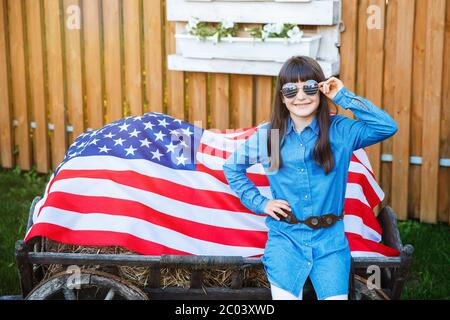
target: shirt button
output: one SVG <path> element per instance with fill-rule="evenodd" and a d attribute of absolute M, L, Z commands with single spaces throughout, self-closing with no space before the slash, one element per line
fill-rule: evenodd
<path fill-rule="evenodd" d="M 309 263 L 308 261 L 308 265 L 311 265 L 310 261 Z"/>
<path fill-rule="evenodd" d="M 307 199 L 308 197 L 306 194 L 304 198 Z"/>
<path fill-rule="evenodd" d="M 301 172 L 304 172 L 304 170 L 305 169 L 301 168 Z"/>
<path fill-rule="evenodd" d="M 303 144 L 300 144 L 301 147 L 303 147 Z"/>

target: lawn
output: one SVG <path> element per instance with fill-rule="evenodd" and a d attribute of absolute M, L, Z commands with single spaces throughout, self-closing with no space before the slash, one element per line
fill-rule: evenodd
<path fill-rule="evenodd" d="M 33 171 L 24 173 L 19 170 L 0 170 L 0 295 L 15 295 L 20 294 L 20 290 L 14 256 L 14 244 L 17 239 L 22 239 L 25 231 L 29 207 L 32 200 L 36 195 L 42 195 L 50 175 L 40 175 Z M 416 221 L 399 222 L 399 228 L 403 242 L 412 244 L 415 248 L 411 276 L 404 289 L 402 299 L 450 299 L 450 281 L 448 277 L 450 270 L 450 227 L 445 224 L 432 225 L 420 223 Z"/>

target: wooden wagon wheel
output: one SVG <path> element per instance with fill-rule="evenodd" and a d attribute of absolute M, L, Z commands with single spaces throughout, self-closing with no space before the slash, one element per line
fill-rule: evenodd
<path fill-rule="evenodd" d="M 390 297 L 381 289 L 373 288 L 375 289 L 369 289 L 367 285 L 367 279 L 364 278 L 358 275 L 354 275 L 354 291 L 355 300 L 390 300 Z"/>
<path fill-rule="evenodd" d="M 35 287 L 26 298 L 28 300 L 110 300 L 148 300 L 147 295 L 140 289 L 134 285 L 116 276 L 107 273 L 95 271 L 82 270 L 80 274 L 75 279 L 73 273 L 62 272 L 57 274 Z"/>

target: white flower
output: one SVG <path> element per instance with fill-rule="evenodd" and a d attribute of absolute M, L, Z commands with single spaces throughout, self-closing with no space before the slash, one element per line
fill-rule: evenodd
<path fill-rule="evenodd" d="M 274 33 L 275 31 L 275 25 L 273 24 L 266 24 L 265 26 L 264 24 L 263 31 L 265 31 L 267 33 Z"/>
<path fill-rule="evenodd" d="M 228 33 L 227 38 L 228 42 L 231 43 L 233 42 L 233 37 L 229 34 Z"/>
<path fill-rule="evenodd" d="M 295 26 L 287 32 L 287 34 L 289 38 L 289 42 L 294 43 L 298 43 L 300 42 L 303 35 L 303 31 L 300 30 L 298 26 Z"/>
<path fill-rule="evenodd" d="M 188 23 L 185 28 L 188 33 L 190 33 L 197 25 L 200 21 L 198 18 L 194 17 L 190 17 Z"/>
<path fill-rule="evenodd" d="M 221 25 L 222 28 L 225 29 L 233 28 L 234 26 L 234 22 L 233 22 L 229 20 L 224 20 L 226 19 L 222 20 Z"/>
<path fill-rule="evenodd" d="M 274 27 L 275 31 L 275 33 L 280 34 L 282 33 L 284 27 L 284 23 L 276 23 Z"/>

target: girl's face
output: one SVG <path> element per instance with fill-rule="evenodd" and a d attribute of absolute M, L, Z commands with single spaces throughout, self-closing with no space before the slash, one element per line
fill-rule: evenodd
<path fill-rule="evenodd" d="M 287 98 L 282 95 L 282 99 L 286 106 L 292 116 L 299 118 L 303 118 L 307 119 L 314 115 L 319 107 L 320 99 L 320 91 L 316 93 L 316 94 L 312 96 L 305 93 L 302 88 L 303 88 L 304 82 L 299 81 L 296 83 L 299 89 L 297 95 L 292 98 Z"/>

